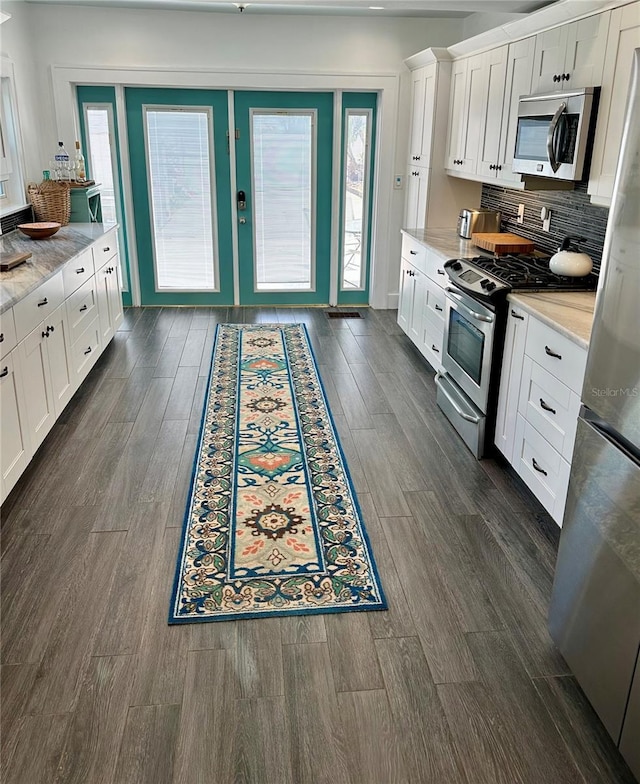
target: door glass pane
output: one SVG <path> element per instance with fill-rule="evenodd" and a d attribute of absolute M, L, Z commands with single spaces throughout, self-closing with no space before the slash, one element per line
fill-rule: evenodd
<path fill-rule="evenodd" d="M 253 212 L 255 255 L 255 272 L 254 283 L 257 291 L 309 290 L 313 288 L 312 227 L 314 180 L 313 166 L 315 146 L 313 112 L 253 112 L 252 117 L 253 188 L 254 203 Z"/>
<path fill-rule="evenodd" d="M 344 211 L 342 257 L 342 289 L 363 289 L 365 285 L 363 278 L 364 267 L 363 260 L 366 256 L 363 245 L 363 238 L 366 232 L 367 199 L 368 185 L 367 181 L 370 123 L 370 112 L 361 110 L 347 110 L 345 121 L 345 135 L 344 142 L 345 156 L 343 169 L 345 178 L 343 197 Z"/>
<path fill-rule="evenodd" d="M 212 186 L 212 112 L 207 109 L 155 109 L 145 108 L 145 123 L 156 282 L 156 290 L 193 291 L 212 290 L 216 288 Z"/>

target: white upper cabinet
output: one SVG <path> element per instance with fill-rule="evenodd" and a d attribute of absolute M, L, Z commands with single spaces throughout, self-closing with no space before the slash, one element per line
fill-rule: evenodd
<path fill-rule="evenodd" d="M 631 78 L 632 61 L 634 50 L 640 46 L 640 3 L 636 2 L 616 9 L 611 12 L 598 115 L 588 190 L 594 202 L 609 205 L 612 196 L 614 180 L 621 143 L 628 92 Z"/>
<path fill-rule="evenodd" d="M 610 14 L 605 12 L 537 34 L 531 90 L 532 94 L 558 91 L 568 87 L 574 88 L 597 86 L 601 85 Z"/>
<path fill-rule="evenodd" d="M 416 164 L 409 168 L 407 174 L 405 212 L 404 226 L 408 228 L 424 228 L 427 205 L 429 170 Z"/>
<path fill-rule="evenodd" d="M 436 62 L 412 72 L 412 104 L 409 164 L 413 166 L 429 167 L 431 163 L 431 156 L 438 67 Z"/>
<path fill-rule="evenodd" d="M 477 163 L 477 173 L 490 178 L 498 176 L 498 163 L 500 152 L 500 144 L 504 114 L 501 110 L 504 102 L 506 82 L 508 53 L 509 46 L 503 46 L 485 53 L 486 89 L 484 104 L 482 108 L 480 125 L 476 128 L 480 141 L 480 148 Z"/>
<path fill-rule="evenodd" d="M 497 162 L 498 168 L 494 172 L 500 180 L 519 184 L 521 180 L 520 174 L 514 174 L 512 169 L 516 138 L 518 105 L 520 97 L 531 93 L 532 70 L 535 47 L 535 38 L 531 37 L 509 45 L 502 115 L 500 144 Z"/>
<path fill-rule="evenodd" d="M 488 78 L 488 72 L 485 66 L 485 54 L 478 54 L 455 63 L 452 70 L 449 119 L 449 147 L 446 166 L 453 171 L 469 174 L 475 174 L 479 149 L 479 130 L 485 107 Z"/>

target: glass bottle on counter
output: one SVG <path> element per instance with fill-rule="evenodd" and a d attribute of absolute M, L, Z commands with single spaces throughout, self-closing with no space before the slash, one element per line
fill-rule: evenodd
<path fill-rule="evenodd" d="M 80 147 L 80 143 L 77 139 L 75 145 L 76 150 L 74 158 L 73 171 L 73 176 L 76 182 L 82 183 L 86 181 L 86 175 L 85 160 Z"/>
<path fill-rule="evenodd" d="M 67 182 L 71 179 L 70 162 L 69 156 L 62 141 L 58 141 L 58 149 L 55 155 L 55 170 L 56 174 L 55 179 L 63 182 Z"/>

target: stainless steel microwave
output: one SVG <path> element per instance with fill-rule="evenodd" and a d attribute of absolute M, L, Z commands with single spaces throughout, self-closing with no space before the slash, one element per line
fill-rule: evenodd
<path fill-rule="evenodd" d="M 562 180 L 579 181 L 583 176 L 583 170 L 589 142 L 592 113 L 595 108 L 594 95 L 597 88 L 589 87 L 569 91 L 540 95 L 524 96 L 519 99 L 516 141 L 513 163 L 513 172 Z"/>

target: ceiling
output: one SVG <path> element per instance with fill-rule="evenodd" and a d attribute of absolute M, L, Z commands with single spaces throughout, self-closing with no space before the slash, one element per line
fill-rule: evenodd
<path fill-rule="evenodd" d="M 55 4 L 175 10 L 192 10 L 251 15 L 258 14 L 302 14 L 409 17 L 465 17 L 476 12 L 505 13 L 528 13 L 551 4 L 557 0 L 275 0 L 249 0 L 235 3 L 228 0 L 26 0 L 32 2 Z"/>

